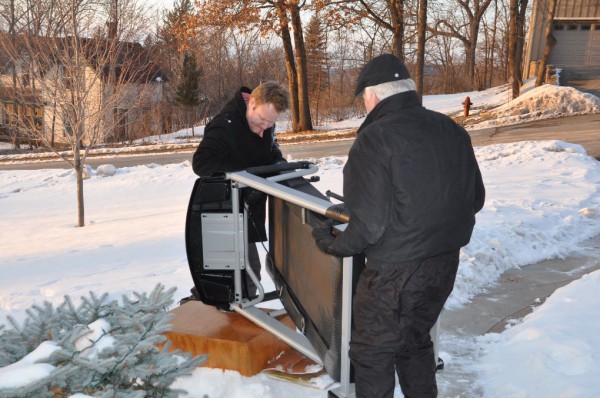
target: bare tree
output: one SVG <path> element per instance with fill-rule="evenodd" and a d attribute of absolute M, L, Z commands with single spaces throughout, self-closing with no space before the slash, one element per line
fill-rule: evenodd
<path fill-rule="evenodd" d="M 58 5 L 66 23 L 61 35 L 57 37 L 46 37 L 24 33 L 14 42 L 2 38 L 2 45 L 10 55 L 20 77 L 21 85 L 15 93 L 30 107 L 24 109 L 30 114 L 13 115 L 18 122 L 18 129 L 34 140 L 53 150 L 74 169 L 76 177 L 77 211 L 77 226 L 85 226 L 83 191 L 84 165 L 90 149 L 98 143 L 127 132 L 132 127 L 126 122 L 131 118 L 138 119 L 140 110 L 151 101 L 159 86 L 155 80 L 160 74 L 139 43 L 125 40 L 134 38 L 139 32 L 131 29 L 145 26 L 141 20 L 141 13 L 136 13 L 135 3 L 122 4 L 124 11 L 122 17 L 129 21 L 115 34 L 98 37 L 92 36 L 106 20 L 99 20 L 97 16 L 102 14 L 96 2 L 87 0 L 65 0 Z M 72 150 L 64 153 L 54 146 L 55 142 L 68 147 Z M 52 127 L 42 124 L 41 119 L 52 120 Z M 56 137 L 48 132 L 49 127 L 56 132 Z M 131 21 L 136 16 L 139 26 Z"/>
<path fill-rule="evenodd" d="M 327 55 L 327 38 L 321 24 L 321 19 L 318 14 L 312 17 L 308 25 L 306 36 L 306 48 L 308 64 L 308 78 L 310 97 L 312 105 L 312 114 L 315 119 L 315 123 L 319 125 L 319 119 L 322 111 L 321 106 L 322 94 L 328 85 L 328 81 L 326 73 Z"/>
<path fill-rule="evenodd" d="M 205 123 L 231 99 L 231 94 L 242 85 L 254 87 L 266 80 L 286 81 L 286 67 L 280 39 L 270 31 L 262 31 L 251 25 L 228 23 L 221 24 L 203 17 L 202 25 L 198 25 L 196 20 L 198 12 L 190 0 L 179 0 L 174 4 L 173 9 L 166 12 L 163 19 L 163 25 L 159 27 L 155 47 L 161 55 L 161 64 L 169 73 L 170 82 L 167 97 L 171 100 L 176 98 L 175 88 L 179 86 L 183 78 L 182 67 L 184 54 L 193 55 L 196 59 L 198 68 L 202 70 L 199 81 L 201 105 L 185 109 L 170 103 L 168 115 L 174 129 L 186 127 L 190 123 Z"/>
<path fill-rule="evenodd" d="M 454 0 L 459 10 L 451 9 L 446 13 L 446 16 L 437 18 L 434 25 L 430 30 L 433 34 L 456 38 L 462 42 L 464 47 L 466 72 L 469 79 L 469 84 L 471 89 L 475 89 L 475 71 L 476 51 L 481 21 L 492 0 Z M 462 18 L 455 18 L 462 12 Z"/>
<path fill-rule="evenodd" d="M 10 139 L 16 148 L 20 148 L 20 138 L 18 130 L 14 128 L 16 123 L 14 121 L 18 120 L 21 108 L 16 93 L 18 85 L 18 76 L 17 67 L 6 50 L 4 53 L 2 67 L 6 70 L 10 71 L 10 89 L 4 90 L 6 96 L 12 101 L 8 104 L 6 104 L 4 112 L 12 116 L 11 121 L 2 127 L 5 133 Z M 0 19 L 2 27 L 8 33 L 3 39 L 8 46 L 15 46 L 19 32 L 22 26 L 26 12 L 16 0 L 9 0 L 0 3 L 2 19 Z M 0 81 L 0 84 L 4 82 Z"/>
<path fill-rule="evenodd" d="M 496 73 L 496 55 L 501 52 L 497 50 L 499 49 L 498 35 L 499 13 L 498 0 L 494 0 L 494 5 L 491 11 L 491 18 L 484 17 L 482 21 L 483 27 L 483 33 L 484 39 L 482 52 L 483 56 L 483 72 L 479 79 L 478 86 L 481 87 L 490 87 L 493 83 L 494 77 Z"/>
<path fill-rule="evenodd" d="M 27 30 L 29 34 L 41 36 L 56 36 L 60 34 L 66 21 L 67 16 L 61 11 L 60 0 L 21 0 L 24 2 L 27 12 L 25 17 L 26 21 Z"/>
<path fill-rule="evenodd" d="M 423 94 L 424 67 L 425 61 L 425 50 L 427 27 L 427 7 L 428 3 L 427 0 L 420 0 L 419 3 L 418 17 L 417 32 L 418 39 L 417 44 L 416 67 L 415 74 L 415 80 L 418 93 Z"/>
<path fill-rule="evenodd" d="M 356 24 L 364 26 L 364 19 L 367 19 L 384 31 L 390 34 L 391 38 L 391 52 L 405 62 L 405 33 L 407 22 L 412 18 L 414 22 L 414 15 L 410 15 L 407 5 L 408 1 L 402 0 L 349 0 L 327 1 L 321 0 L 324 6 L 330 9 L 328 17 L 337 20 L 342 20 L 348 26 L 352 26 Z"/>
<path fill-rule="evenodd" d="M 428 55 L 435 69 L 435 74 L 424 82 L 432 89 L 428 92 L 442 93 L 453 93 L 460 90 L 464 73 L 461 69 L 462 66 L 460 62 L 455 60 L 455 56 L 460 53 L 459 43 L 454 39 L 450 37 L 433 35 L 429 41 Z M 427 86 L 423 90 L 428 91 Z"/>
<path fill-rule="evenodd" d="M 496 69 L 497 73 L 494 74 L 495 79 L 494 83 L 506 83 L 509 79 L 509 41 L 510 19 L 510 9 L 509 2 L 512 0 L 494 0 L 497 4 L 496 8 L 497 22 L 497 31 L 495 43 L 495 50 L 494 61 L 497 65 Z"/>
<path fill-rule="evenodd" d="M 520 88 L 522 84 L 522 61 L 524 42 L 525 13 L 527 8 L 528 0 L 510 0 L 509 8 L 510 12 L 508 42 L 508 59 L 509 79 L 511 84 L 512 94 L 512 98 L 517 98 L 520 93 Z"/>
<path fill-rule="evenodd" d="M 198 67 L 202 69 L 203 73 L 200 79 L 201 94 L 203 102 L 197 109 L 198 120 L 203 120 L 219 111 L 225 103 L 229 101 L 233 92 L 243 85 L 254 87 L 266 80 L 286 81 L 286 67 L 284 59 L 284 53 L 280 45 L 281 41 L 272 35 L 262 36 L 258 32 L 253 30 L 243 33 L 235 27 L 206 27 L 189 44 L 186 51 L 194 53 L 198 63 Z M 179 81 L 180 69 L 176 69 L 173 81 Z"/>
<path fill-rule="evenodd" d="M 294 40 L 295 58 L 295 62 L 297 67 L 298 81 L 298 108 L 299 110 L 297 131 L 313 130 L 310 108 L 310 102 L 309 98 L 306 51 L 304 41 L 303 27 L 300 15 L 301 7 L 299 0 L 290 0 L 288 6 L 291 19 L 291 23 Z"/>
<path fill-rule="evenodd" d="M 254 29 L 258 29 L 264 34 L 271 32 L 276 33 L 281 39 L 284 52 L 288 81 L 288 85 L 292 99 L 291 106 L 292 127 L 294 131 L 312 130 L 312 123 L 310 115 L 310 105 L 308 96 L 306 55 L 304 45 L 303 28 L 300 16 L 301 10 L 307 4 L 298 0 L 224 0 L 217 2 L 202 0 L 196 0 L 197 12 L 187 25 L 180 33 L 181 37 L 190 38 L 195 36 L 200 28 L 211 27 L 234 27 L 243 32 Z"/>
<path fill-rule="evenodd" d="M 366 41 L 362 35 L 358 40 L 351 37 L 347 32 L 334 25 L 325 28 L 329 51 L 326 64 L 328 87 L 323 103 L 326 104 L 327 109 L 325 113 L 329 118 L 337 121 L 362 114 L 362 107 L 356 106 L 358 102 L 354 100 L 354 83 L 358 75 L 359 67 L 363 64 L 365 59 L 370 59 L 374 53 L 380 53 L 375 48 L 376 43 L 373 35 Z M 356 52 L 360 54 L 357 58 Z M 357 52 L 357 48 L 362 49 Z"/>
<path fill-rule="evenodd" d="M 546 69 L 548 60 L 557 42 L 553 34 L 553 20 L 556 12 L 557 0 L 548 0 L 548 3 L 543 4 L 548 6 L 544 13 L 546 17 L 545 20 L 545 36 L 546 42 L 537 70 L 536 87 L 540 86 L 544 83 L 546 75 Z"/>

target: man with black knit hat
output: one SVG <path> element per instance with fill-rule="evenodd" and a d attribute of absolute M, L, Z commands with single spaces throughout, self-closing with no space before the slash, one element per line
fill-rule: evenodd
<path fill-rule="evenodd" d="M 193 157 L 192 167 L 195 173 L 202 177 L 208 177 L 217 172 L 227 172 L 243 170 L 251 167 L 269 165 L 285 161 L 275 139 L 275 124 L 281 113 L 287 110 L 289 105 L 289 92 L 277 82 L 264 82 L 253 90 L 242 86 L 236 94 L 206 126 L 204 130 L 204 136 Z M 249 264 L 259 280 L 261 265 L 255 242 L 266 241 L 265 220 L 265 212 L 266 196 L 246 187 L 244 194 L 244 199 L 249 208 L 248 249 Z M 255 296 L 257 288 L 246 274 L 248 296 Z"/>
<path fill-rule="evenodd" d="M 459 249 L 469 242 L 475 222 L 475 214 L 483 207 L 485 195 L 484 186 L 468 133 L 447 116 L 424 108 L 406 66 L 395 56 L 388 54 L 373 58 L 364 68 L 358 78 L 356 95 L 361 95 L 368 115 L 360 127 L 343 171 L 345 203 L 351 212 L 350 221 L 345 230 L 333 237 L 328 229 L 314 229 L 313 234 L 320 249 L 333 255 L 344 257 L 364 252 L 366 265 L 359 278 L 353 303 L 353 325 L 351 334 L 350 357 L 355 370 L 356 393 L 358 398 L 393 397 L 396 371 L 404 396 L 408 398 L 437 397 L 436 364 L 430 333 L 453 287 L 459 261 Z"/>

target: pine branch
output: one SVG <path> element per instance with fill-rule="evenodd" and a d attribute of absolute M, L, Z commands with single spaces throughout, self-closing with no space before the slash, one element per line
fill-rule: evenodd
<path fill-rule="evenodd" d="M 173 316 L 165 311 L 173 301 L 174 288 L 166 290 L 160 283 L 149 293 L 134 293 L 132 298 L 123 297 L 120 304 L 115 300 L 109 301 L 106 294 L 99 297 L 92 293 L 87 297 L 82 297 L 80 306 L 75 306 L 70 297 L 66 296 L 63 302 L 56 310 L 47 302 L 40 306 L 36 305 L 27 311 L 27 317 L 21 326 L 14 319 L 8 318 L 12 329 L 0 328 L 0 366 L 15 362 L 37 347 L 42 341 L 51 340 L 61 347 L 44 362 L 55 367 L 49 376 L 8 392 L 0 391 L 0 397 L 66 397 L 79 392 L 98 397 L 177 397 L 182 392 L 169 387 L 179 377 L 189 374 L 199 365 L 206 361 L 206 355 L 192 358 L 190 354 L 172 350 L 164 335 L 171 327 L 170 320 Z M 89 327 L 100 319 L 100 323 Z"/>

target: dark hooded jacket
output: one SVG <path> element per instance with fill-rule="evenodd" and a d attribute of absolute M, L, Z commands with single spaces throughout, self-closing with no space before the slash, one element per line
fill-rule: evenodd
<path fill-rule="evenodd" d="M 475 222 L 475 214 L 483 207 L 485 196 L 484 185 L 468 133 L 448 117 L 422 107 L 420 98 L 414 90 L 385 98 L 371 111 L 359 129 L 357 138 L 352 146 L 343 172 L 345 202 L 352 214 L 347 228 L 332 243 L 332 251 L 349 255 L 364 252 L 370 265 L 391 265 L 406 261 L 425 258 L 457 250 L 469 242 Z"/>
<path fill-rule="evenodd" d="M 192 167 L 195 173 L 202 177 L 208 177 L 218 172 L 240 171 L 250 167 L 274 164 L 284 160 L 274 137 L 275 126 L 264 131 L 263 138 L 250 130 L 246 116 L 247 107 L 241 92 L 249 93 L 252 91 L 246 87 L 242 87 L 236 94 L 206 126 L 204 132 L 204 136 L 193 157 Z M 265 220 L 265 199 L 263 198 L 250 206 L 249 242 L 266 241 Z"/>

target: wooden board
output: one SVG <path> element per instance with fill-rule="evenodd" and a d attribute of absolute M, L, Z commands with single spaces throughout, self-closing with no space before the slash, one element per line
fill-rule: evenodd
<path fill-rule="evenodd" d="M 282 352 L 295 351 L 288 345 L 241 315 L 236 313 L 223 313 L 198 301 L 190 301 L 173 310 L 174 317 L 172 321 L 173 329 L 164 335 L 171 341 L 173 349 L 178 349 L 195 355 L 208 354 L 208 361 L 202 366 L 234 370 L 245 376 L 252 376 L 272 366 L 274 358 L 281 357 Z M 287 315 L 278 319 L 293 328 L 293 323 Z"/>

